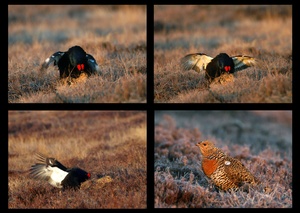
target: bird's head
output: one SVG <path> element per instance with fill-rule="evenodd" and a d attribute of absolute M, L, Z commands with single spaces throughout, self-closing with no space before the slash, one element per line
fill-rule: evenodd
<path fill-rule="evenodd" d="M 79 46 L 75 46 L 73 47 L 72 47 L 68 50 L 69 54 L 70 62 L 72 66 L 77 68 L 77 70 L 82 72 L 83 71 L 86 69 L 86 52 Z"/>
<path fill-rule="evenodd" d="M 197 145 L 200 149 L 202 155 L 205 156 L 209 156 L 211 152 L 212 153 L 214 151 L 215 147 L 213 143 L 207 140 L 203 141 L 202 141 L 196 144 L 196 147 Z"/>
<path fill-rule="evenodd" d="M 221 53 L 216 57 L 218 60 L 218 65 L 221 71 L 222 70 L 223 72 L 230 73 L 228 72 L 233 72 L 234 66 L 232 58 L 230 58 L 230 56 L 225 53 Z"/>

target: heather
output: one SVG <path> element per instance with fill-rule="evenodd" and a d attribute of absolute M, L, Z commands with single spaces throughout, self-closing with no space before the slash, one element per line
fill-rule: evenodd
<path fill-rule="evenodd" d="M 9 111 L 8 136 L 8 208 L 44 208 L 49 209 L 58 208 L 121 209 L 146 208 L 147 183 L 146 162 L 146 113 L 141 111 L 15 111 Z M 34 179 L 29 174 L 30 166 L 36 163 L 36 152 L 58 159 L 62 164 L 68 167 L 80 167 L 91 174 L 91 179 L 83 183 L 80 190 L 62 190 L 51 186 L 48 182 Z"/>
<path fill-rule="evenodd" d="M 155 116 L 155 150 L 154 165 L 155 207 L 160 208 L 257 208 L 292 208 L 292 178 L 292 111 L 211 111 L 156 111 Z M 246 191 L 242 189 L 231 193 L 218 190 L 204 174 L 201 168 L 201 158 L 200 149 L 194 144 L 203 140 L 210 140 L 227 154 L 240 160 L 253 175 L 263 182 L 259 185 L 251 187 Z"/>

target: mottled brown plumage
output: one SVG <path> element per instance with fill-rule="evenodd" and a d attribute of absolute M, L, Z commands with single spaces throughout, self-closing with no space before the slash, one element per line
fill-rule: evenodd
<path fill-rule="evenodd" d="M 230 189 L 235 190 L 242 186 L 244 183 L 248 183 L 252 185 L 255 185 L 259 183 L 259 180 L 252 175 L 240 161 L 231 157 L 227 155 L 222 151 L 216 147 L 215 147 L 213 143 L 209 141 L 203 141 L 196 144 L 199 147 L 202 154 L 202 167 L 203 171 L 207 177 L 211 179 L 216 186 L 220 189 L 226 191 Z"/>

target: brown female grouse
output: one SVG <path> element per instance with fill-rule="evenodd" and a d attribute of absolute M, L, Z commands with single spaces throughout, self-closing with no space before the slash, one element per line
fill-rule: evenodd
<path fill-rule="evenodd" d="M 251 185 L 255 185 L 261 182 L 257 178 L 252 175 L 240 161 L 227 155 L 222 151 L 216 147 L 215 147 L 213 143 L 209 141 L 203 141 L 196 144 L 200 149 L 202 156 L 202 169 L 205 175 L 212 180 L 215 185 L 220 189 L 225 191 L 230 190 L 236 190 L 244 184 L 242 183 L 248 183 Z"/>

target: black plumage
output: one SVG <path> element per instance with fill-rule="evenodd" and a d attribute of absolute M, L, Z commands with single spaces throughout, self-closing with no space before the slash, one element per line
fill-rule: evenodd
<path fill-rule="evenodd" d="M 69 168 L 68 168 L 63 165 L 57 160 L 54 158 L 48 158 L 44 156 L 41 154 L 37 154 L 37 158 L 39 162 L 31 166 L 30 171 L 30 175 L 35 178 L 38 179 L 47 181 L 53 186 L 59 188 L 71 188 L 76 189 L 80 188 L 81 183 L 82 183 L 87 180 L 91 177 L 91 174 L 77 167 Z"/>
<path fill-rule="evenodd" d="M 210 80 L 220 76 L 221 74 L 226 73 L 234 73 L 235 68 L 234 63 L 232 58 L 230 57 L 225 53 L 221 53 L 212 59 L 210 63 L 207 64 L 206 71 L 206 77 L 209 81 Z"/>
<path fill-rule="evenodd" d="M 46 70 L 52 62 L 54 64 L 54 66 L 58 66 L 60 74 L 60 78 L 65 78 L 69 77 L 73 78 L 77 78 L 83 73 L 87 74 L 89 76 L 92 74 L 96 73 L 100 73 L 100 70 L 98 65 L 95 59 L 92 55 L 88 54 L 79 46 L 74 46 L 68 49 L 68 51 L 64 52 L 59 51 L 55 53 L 45 60 L 41 67 L 41 70 Z"/>
<path fill-rule="evenodd" d="M 192 69 L 199 73 L 204 70 L 205 70 L 207 80 L 211 81 L 215 78 L 220 76 L 225 73 L 233 73 L 242 70 L 246 69 L 248 67 L 256 65 L 256 59 L 252 57 L 248 56 L 239 55 L 230 57 L 227 53 L 220 53 L 214 58 L 203 53 L 195 53 L 193 54 L 189 54 L 181 59 L 181 65 L 184 70 L 188 70 Z"/>

